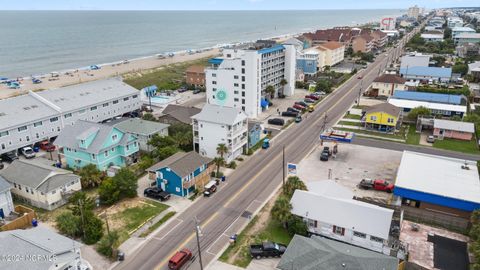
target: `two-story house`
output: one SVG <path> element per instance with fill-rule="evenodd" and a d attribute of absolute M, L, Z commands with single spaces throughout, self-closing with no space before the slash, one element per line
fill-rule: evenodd
<path fill-rule="evenodd" d="M 0 172 L 0 177 L 4 179 L 10 183 L 12 187 L 11 191 L 15 197 L 29 204 L 42 209 L 51 210 L 63 205 L 68 201 L 68 197 L 73 193 L 81 189 L 80 177 L 67 170 L 45 165 L 37 161 L 15 160 L 5 169 Z"/>
<path fill-rule="evenodd" d="M 228 151 L 224 156 L 225 162 L 230 162 L 240 155 L 247 148 L 248 138 L 248 124 L 247 115 L 241 109 L 237 108 L 226 107 L 210 104 L 206 104 L 200 113 L 192 117 L 194 138 L 194 149 L 203 156 L 214 158 L 218 156 L 217 150 L 218 144 L 226 144 Z"/>
<path fill-rule="evenodd" d="M 319 235 L 389 255 L 390 250 L 388 241 L 391 223 L 392 222 L 393 210 L 385 208 L 359 201 L 353 199 L 353 193 L 349 190 L 330 180 L 306 183 L 309 191 L 296 190 L 291 200 L 292 208 L 292 214 L 299 216 L 307 223 L 308 232 L 312 234 Z"/>
<path fill-rule="evenodd" d="M 365 115 L 362 119 L 365 125 L 365 128 L 368 129 L 383 132 L 394 132 L 400 128 L 401 122 L 401 109 L 391 104 L 387 103 L 381 103 L 370 107 L 365 111 Z"/>
<path fill-rule="evenodd" d="M 147 169 L 147 171 L 151 180 L 155 180 L 157 187 L 158 187 L 167 192 L 178 196 L 187 197 L 191 195 L 195 189 L 201 190 L 210 180 L 210 174 L 213 168 L 210 164 L 212 160 L 209 158 L 203 157 L 194 151 L 186 153 L 184 152 L 179 152 L 161 161 Z"/>
<path fill-rule="evenodd" d="M 393 95 L 395 90 L 407 90 L 407 86 L 405 85 L 406 81 L 405 79 L 395 74 L 384 74 L 374 79 L 374 80 L 369 90 L 368 91 L 368 95 L 375 97 L 381 96 L 388 97 Z"/>
<path fill-rule="evenodd" d="M 125 133 L 129 133 L 135 136 L 139 145 L 139 149 L 143 151 L 152 151 L 153 147 L 147 144 L 153 136 L 158 135 L 162 137 L 164 136 L 168 136 L 168 127 L 171 125 L 150 121 L 145 120 L 138 118 L 122 118 L 111 122 L 109 124 L 117 128 L 121 131 Z"/>
<path fill-rule="evenodd" d="M 95 164 L 99 170 L 105 171 L 111 166 L 117 166 L 122 167 L 127 165 L 136 161 L 136 155 L 139 150 L 139 145 L 135 136 L 127 132 L 123 132 L 119 129 L 115 127 L 97 123 L 80 120 L 73 125 L 65 127 L 54 142 L 61 150 L 67 164 L 71 168 L 81 168 L 89 164 Z"/>

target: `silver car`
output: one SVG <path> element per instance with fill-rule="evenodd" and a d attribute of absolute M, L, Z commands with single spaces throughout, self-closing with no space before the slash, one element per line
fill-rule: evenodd
<path fill-rule="evenodd" d="M 426 141 L 429 143 L 434 143 L 435 141 L 435 137 L 432 135 L 431 135 L 427 137 Z"/>
<path fill-rule="evenodd" d="M 23 154 L 27 159 L 34 158 L 36 155 L 32 148 L 30 147 L 25 147 L 21 149 L 22 156 Z"/>

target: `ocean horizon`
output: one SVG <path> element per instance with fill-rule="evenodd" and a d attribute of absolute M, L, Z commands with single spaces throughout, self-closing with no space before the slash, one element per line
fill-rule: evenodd
<path fill-rule="evenodd" d="M 253 41 L 258 39 L 289 35 L 337 26 L 352 26 L 377 21 L 384 16 L 400 16 L 405 10 L 395 9 L 356 10 L 310 10 L 267 11 L 263 10 L 253 11 L 0 11 L 0 27 L 2 31 L 0 42 L 0 77 L 22 77 L 85 67 L 91 65 L 108 63 L 151 56 L 155 54 L 213 47 L 222 44 Z"/>

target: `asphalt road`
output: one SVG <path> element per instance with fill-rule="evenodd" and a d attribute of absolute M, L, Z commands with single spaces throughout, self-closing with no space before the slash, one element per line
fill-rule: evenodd
<path fill-rule="evenodd" d="M 203 265 L 207 265 L 214 257 L 218 250 L 208 252 L 216 245 L 220 245 L 217 240 L 228 241 L 228 237 L 225 233 L 238 218 L 247 215 L 246 211 L 266 200 L 282 182 L 282 149 L 285 145 L 285 161 L 297 163 L 311 151 L 319 141 L 319 137 L 322 127 L 329 127 L 345 114 L 352 104 L 386 66 L 391 59 L 393 55 L 399 55 L 400 46 L 394 54 L 392 47 L 388 51 L 388 56 L 384 53 L 380 54 L 375 62 L 370 65 L 323 100 L 310 115 L 300 123 L 288 129 L 276 136 L 268 150 L 263 150 L 249 158 L 228 178 L 226 183 L 221 183 L 219 191 L 209 198 L 200 198 L 189 208 L 147 241 L 123 262 L 117 265 L 114 269 L 131 269 L 135 270 L 156 269 L 167 269 L 168 259 L 178 250 L 184 247 L 191 249 L 194 254 L 198 254 L 194 230 L 194 216 L 198 219 L 202 228 L 201 244 Z M 187 269 L 200 269 L 197 257 Z M 361 75 L 364 79 L 356 79 Z M 227 242 L 220 242 L 221 246 Z"/>

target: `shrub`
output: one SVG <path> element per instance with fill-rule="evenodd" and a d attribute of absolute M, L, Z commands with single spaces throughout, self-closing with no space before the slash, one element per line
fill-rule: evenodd
<path fill-rule="evenodd" d="M 240 157 L 238 157 L 237 160 L 240 161 L 244 161 L 244 158 Z"/>
<path fill-rule="evenodd" d="M 100 240 L 98 243 L 96 250 L 101 254 L 107 257 L 112 258 L 113 258 L 114 254 L 115 254 L 114 250 L 118 247 L 118 243 L 119 235 L 117 231 L 111 231 L 110 234 L 104 235 Z"/>
<path fill-rule="evenodd" d="M 85 235 L 83 238 L 84 243 L 88 245 L 94 244 L 95 243 L 99 241 L 103 235 L 103 222 L 91 211 L 84 214 L 84 222 L 85 224 L 83 230 L 85 231 Z"/>
<path fill-rule="evenodd" d="M 80 235 L 79 220 L 80 222 L 79 217 L 75 216 L 74 216 L 72 212 L 65 212 L 57 217 L 56 220 L 56 226 L 60 233 L 68 236 L 72 238 L 78 237 Z"/>
<path fill-rule="evenodd" d="M 235 169 L 236 169 L 237 165 L 235 161 L 232 161 L 228 164 L 228 168 Z"/>

